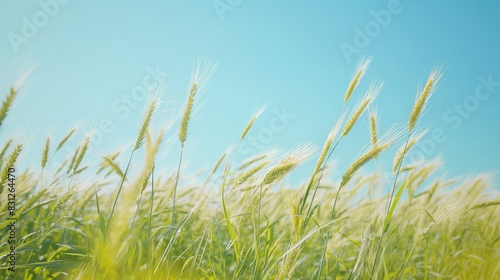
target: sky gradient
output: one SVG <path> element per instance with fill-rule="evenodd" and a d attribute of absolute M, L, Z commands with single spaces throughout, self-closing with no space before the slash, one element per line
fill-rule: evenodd
<path fill-rule="evenodd" d="M 274 147 L 286 150 L 309 141 L 320 147 L 342 109 L 343 96 L 360 58 L 368 56 L 373 58 L 369 70 L 347 106 L 351 109 L 372 81 L 384 81 L 384 86 L 376 103 L 381 133 L 397 122 L 406 123 L 418 89 L 435 66 L 443 65 L 444 77 L 418 126 L 431 129 L 416 150 L 430 159 L 441 156 L 450 177 L 500 169 L 498 144 L 500 140 L 500 34 L 500 1 L 465 2 L 423 1 L 316 1 L 312 4 L 301 1 L 146 1 L 136 2 L 110 1 L 43 0 L 39 1 L 1 1 L 0 6 L 0 89 L 3 98 L 11 85 L 31 67 L 35 66 L 0 133 L 0 142 L 12 136 L 31 140 L 22 164 L 37 166 L 46 136 L 62 137 L 78 122 L 82 129 L 75 141 L 82 138 L 85 131 L 102 125 L 101 141 L 94 147 L 88 163 L 132 143 L 139 127 L 142 111 L 146 103 L 145 88 L 166 76 L 164 102 L 155 120 L 156 127 L 172 126 L 161 158 L 167 167 L 174 166 L 180 146 L 175 140 L 177 127 L 176 118 L 184 103 L 195 62 L 201 58 L 213 59 L 218 65 L 209 87 L 200 99 L 203 103 L 190 130 L 186 147 L 186 168 L 194 172 L 204 167 L 209 168 L 226 149 L 237 144 L 242 131 L 252 115 L 263 105 L 267 108 L 248 135 L 258 138 L 258 145 L 246 143 L 251 149 L 236 149 L 235 158 L 241 159 Z M 342 167 L 351 162 L 369 140 L 367 119 L 364 115 L 332 159 Z M 390 167 L 389 161 L 382 166 Z"/>

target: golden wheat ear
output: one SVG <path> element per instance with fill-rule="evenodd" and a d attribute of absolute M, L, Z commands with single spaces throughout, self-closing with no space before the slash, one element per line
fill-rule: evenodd
<path fill-rule="evenodd" d="M 0 152 L 0 161 L 1 163 L 4 159 L 4 156 L 11 144 L 12 144 L 13 140 L 11 137 L 5 144 Z"/>
<path fill-rule="evenodd" d="M 347 169 L 342 177 L 342 180 L 340 186 L 341 187 L 345 186 L 351 179 L 356 172 L 369 161 L 376 158 L 380 154 L 384 151 L 391 147 L 394 143 L 398 142 L 403 136 L 403 130 L 401 125 L 394 125 L 385 133 L 380 138 L 376 143 L 370 147 L 359 156 L 356 159 Z"/>
<path fill-rule="evenodd" d="M 9 111 L 12 108 L 13 102 L 16 97 L 17 96 L 20 89 L 31 74 L 31 72 L 34 70 L 34 66 L 31 66 L 28 70 L 24 71 L 20 78 L 16 81 L 14 85 L 11 87 L 9 92 L 3 101 L 2 104 L 0 108 L 0 128 Z"/>
<path fill-rule="evenodd" d="M 184 109 L 178 135 L 182 148 L 187 138 L 189 125 L 192 115 L 196 101 L 203 93 L 207 88 L 209 84 L 210 79 L 213 75 L 217 67 L 217 65 L 214 61 L 210 60 L 200 60 L 197 65 L 196 69 L 193 76 L 187 100 Z"/>
<path fill-rule="evenodd" d="M 409 118 L 408 125 L 408 130 L 411 131 L 414 129 L 427 104 L 430 97 L 434 94 L 435 90 L 443 75 L 442 66 L 438 66 L 432 70 L 423 89 L 420 91 L 420 95 L 417 96 L 415 103 Z"/>
<path fill-rule="evenodd" d="M 368 110 L 369 125 L 370 137 L 371 144 L 374 146 L 377 143 L 378 139 L 378 135 L 377 131 L 378 127 L 378 121 L 379 116 L 376 108 L 373 108 L 369 107 Z"/>
<path fill-rule="evenodd" d="M 146 109 L 144 113 L 142 122 L 136 140 L 134 147 L 134 151 L 138 149 L 144 144 L 146 137 L 146 135 L 150 127 L 155 110 L 157 106 L 156 101 L 151 101 Z"/>
<path fill-rule="evenodd" d="M 260 116 L 264 111 L 265 109 L 265 107 L 262 107 L 257 110 L 257 111 L 252 117 L 250 121 L 249 121 L 247 125 L 244 129 L 241 135 L 240 140 L 240 141 L 244 139 L 247 134 L 252 127 L 254 123 Z"/>
<path fill-rule="evenodd" d="M 371 62 L 371 58 L 362 58 L 358 64 L 357 68 L 353 77 L 346 91 L 344 98 L 344 103 L 347 103 L 356 87 L 357 87 L 362 78 L 366 72 Z"/>
<path fill-rule="evenodd" d="M 3 101 L 1 106 L 0 109 L 0 126 L 1 126 L 8 113 L 12 106 L 14 100 L 17 94 L 17 91 L 12 86 L 9 93 Z"/>
<path fill-rule="evenodd" d="M 50 148 L 50 137 L 47 137 L 42 153 L 41 165 L 42 169 L 44 169 L 46 165 L 48 160 L 48 156 Z"/>
<path fill-rule="evenodd" d="M 348 120 L 341 133 L 341 137 L 345 136 L 350 132 L 354 125 L 360 117 L 367 109 L 372 102 L 376 99 L 380 92 L 383 85 L 383 83 L 372 83 L 367 91 Z"/>
<path fill-rule="evenodd" d="M 298 147 L 291 151 L 277 164 L 270 168 L 270 169 L 264 177 L 262 183 L 264 185 L 272 184 L 282 179 L 285 175 L 289 173 L 298 166 L 309 158 L 315 152 L 316 148 L 310 143 L 306 143 L 298 146 Z"/>

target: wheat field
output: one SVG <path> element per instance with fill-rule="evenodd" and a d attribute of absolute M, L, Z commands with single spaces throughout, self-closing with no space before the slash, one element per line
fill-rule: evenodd
<path fill-rule="evenodd" d="M 378 95 L 383 94 L 382 83 L 372 83 L 363 95 L 358 86 L 369 66 L 369 60 L 363 60 L 355 70 L 352 80 L 347 83 L 343 103 L 352 103 L 353 97 L 361 97 L 351 111 L 344 108 L 321 148 L 305 143 L 289 151 L 266 151 L 239 162 L 230 152 L 223 154 L 198 184 L 185 184 L 183 150 L 188 149 L 193 110 L 215 69 L 213 64 L 198 68 L 194 73 L 177 131 L 180 156 L 176 170 L 155 170 L 157 154 L 165 147 L 165 132 L 153 129 L 154 116 L 161 104 L 161 95 L 155 94 L 148 102 L 131 149 L 103 156 L 98 166 L 91 166 L 88 153 L 90 138 L 76 139 L 81 142 L 68 157 L 57 166 L 50 160 L 77 134 L 73 128 L 61 139 L 46 138 L 38 171 L 16 169 L 14 182 L 9 170 L 16 167 L 26 147 L 14 138 L 0 144 L 1 192 L 0 274 L 6 279 L 500 279 L 500 200 L 492 189 L 495 181 L 487 174 L 466 178 L 447 178 L 439 169 L 442 162 L 432 159 L 412 163 L 406 159 L 425 132 L 419 121 L 443 74 L 439 67 L 431 71 L 424 86 L 419 90 L 413 108 L 408 108 L 408 121 L 379 132 L 377 111 L 373 109 Z M 343 171 L 341 178 L 330 178 L 331 164 L 353 127 L 368 121 L 370 141 Z M 10 271 L 9 212 L 8 194 L 14 185 L 16 195 L 15 272 Z M 308 159 L 315 163 L 302 184 L 287 184 L 285 179 Z M 0 130 L 21 87 L 15 85 L 4 98 L 0 110 Z M 392 153 L 393 161 L 391 170 L 366 170 L 367 163 L 380 161 L 379 155 Z M 260 121 L 258 112 L 242 130 L 241 141 L 251 133 L 254 123 Z M 382 180 L 388 173 L 390 180 Z"/>

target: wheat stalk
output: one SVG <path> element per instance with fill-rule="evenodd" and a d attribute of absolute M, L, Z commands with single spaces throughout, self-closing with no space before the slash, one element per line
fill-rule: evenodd
<path fill-rule="evenodd" d="M 366 258 L 368 254 L 370 239 L 371 241 L 371 223 L 365 230 L 363 234 L 361 245 L 355 265 L 351 273 L 353 277 L 353 279 L 359 279 L 362 275 L 363 266 Z"/>
<path fill-rule="evenodd" d="M 199 61 L 193 76 L 188 96 L 180 124 L 178 135 L 181 145 L 181 149 L 177 169 L 173 191 L 171 222 L 170 239 L 172 242 L 173 230 L 175 225 L 177 192 L 184 149 L 184 145 L 187 138 L 188 130 L 192 112 L 195 105 L 195 102 L 208 86 L 209 81 L 215 71 L 217 66 L 213 61 L 209 60 L 203 65 L 203 61 Z"/>
<path fill-rule="evenodd" d="M 333 127 L 328 135 L 315 166 L 313 173 L 310 178 L 309 182 L 300 203 L 299 214 L 303 211 L 311 190 L 316 179 L 317 182 L 312 197 L 310 201 L 309 206 L 307 213 L 308 217 L 315 199 L 317 191 L 319 187 L 321 177 L 324 169 L 320 169 L 326 160 L 327 161 L 336 147 L 340 141 L 340 138 L 337 142 L 332 149 L 333 142 L 337 135 L 340 130 L 340 128 L 344 122 L 345 116 L 344 112 L 339 118 Z M 317 173 L 321 171 L 321 173 L 317 179 Z M 306 220 L 303 225 L 306 226 L 308 221 Z"/>
<path fill-rule="evenodd" d="M 408 153 L 411 149 L 419 140 L 425 136 L 428 131 L 428 128 L 420 133 L 413 137 L 408 141 L 407 145 L 402 145 L 397 151 L 393 161 L 393 172 L 397 172 L 400 166 L 403 159 L 404 154 Z"/>

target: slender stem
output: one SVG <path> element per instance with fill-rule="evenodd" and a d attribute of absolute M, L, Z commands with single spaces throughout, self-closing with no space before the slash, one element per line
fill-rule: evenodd
<path fill-rule="evenodd" d="M 255 236 L 255 257 L 254 276 L 257 274 L 260 256 L 260 224 L 261 206 L 262 192 L 263 186 L 264 185 L 260 184 L 259 196 L 258 201 L 258 209 L 256 225 L 254 226 Z M 256 278 L 254 279 L 258 279 L 260 278 Z"/>
<path fill-rule="evenodd" d="M 122 190 L 124 183 L 126 177 L 131 163 L 133 157 L 134 151 L 132 151 L 132 153 L 130 157 L 125 170 L 124 175 L 120 183 L 120 185 L 112 207 L 111 213 L 108 219 L 108 225 L 109 225 L 113 216 L 119 196 Z"/>
<path fill-rule="evenodd" d="M 173 228 L 175 224 L 175 218 L 176 198 L 176 194 L 179 180 L 180 172 L 181 165 L 183 156 L 183 147 L 181 147 L 180 155 L 178 165 L 176 177 L 176 179 L 173 192 L 173 199 L 172 214 L 171 221 L 170 238 L 172 238 L 173 230 Z"/>
<path fill-rule="evenodd" d="M 136 211 L 135 211 L 131 227 L 130 228 L 132 229 L 134 227 L 137 216 L 140 209 L 140 204 L 142 200 L 144 189 L 145 188 L 142 188 L 140 194 L 139 199 L 137 203 Z M 146 180 L 149 180 L 149 175 L 150 175 L 152 171 L 150 171 L 150 172 L 146 178 Z M 146 183 L 147 185 L 147 182 Z"/>
<path fill-rule="evenodd" d="M 339 187 L 338 191 L 337 191 L 336 195 L 332 209 L 330 218 L 329 223 L 330 223 L 327 229 L 327 234 L 325 240 L 325 245 L 323 251 L 317 278 L 319 280 L 321 276 L 323 265 L 324 262 L 326 257 L 326 252 L 327 250 L 329 237 L 331 229 L 331 224 L 334 218 L 334 214 L 340 191 L 341 191 L 342 187 Z"/>
<path fill-rule="evenodd" d="M 149 211 L 148 232 L 148 239 L 147 243 L 149 248 L 147 251 L 148 269 L 150 273 L 150 279 L 151 277 L 152 269 L 150 269 L 150 265 L 152 264 L 152 260 L 149 257 L 154 255 L 154 252 L 149 252 L 153 250 L 154 250 L 154 246 L 150 246 L 151 240 L 151 225 L 154 197 L 154 173 L 155 165 L 153 165 L 151 173 L 151 192 L 150 207 Z"/>
<path fill-rule="evenodd" d="M 72 184 L 73 179 L 74 175 L 74 172 L 73 172 L 70 178 L 70 180 L 67 187 L 67 193 L 69 193 L 71 184 Z"/>
<path fill-rule="evenodd" d="M 388 217 L 390 209 L 392 205 L 397 182 L 405 155 L 406 155 L 408 145 L 411 134 L 411 129 L 408 133 L 407 139 L 406 139 L 403 152 L 401 161 L 399 162 L 397 170 L 395 176 L 388 204 L 385 215 L 384 220 Z M 382 233 L 378 241 L 375 257 L 370 277 L 373 278 L 374 276 L 375 270 L 377 265 L 379 252 L 380 250 L 382 240 L 386 232 L 386 229 L 384 224 L 384 227 L 382 231 Z"/>
<path fill-rule="evenodd" d="M 424 235 L 420 235 L 415 242 L 415 243 L 409 255 L 406 260 L 404 265 L 399 274 L 397 280 L 401 279 L 402 276 L 415 250 L 417 245 L 421 240 L 423 236 Z"/>
<path fill-rule="evenodd" d="M 143 193 L 141 191 L 139 198 L 138 203 L 137 201 L 136 211 L 135 211 L 131 226 L 130 227 L 131 229 L 134 228 L 134 227 L 137 217 L 140 206 L 140 201 L 141 203 Z"/>
<path fill-rule="evenodd" d="M 317 184 L 314 191 L 309 205 L 306 214 L 306 220 L 305 220 L 301 230 L 301 234 L 302 234 L 309 221 L 309 217 L 312 207 L 315 197 L 319 188 L 320 182 L 323 176 L 327 163 L 329 160 L 334 151 L 340 142 L 341 138 L 340 138 L 329 153 L 325 160 L 322 169 L 321 167 L 321 172 L 317 182 Z M 312 181 L 315 176 L 315 174 L 313 174 L 310 185 L 311 183 L 312 185 Z M 305 203 L 305 199 L 308 197 L 304 197 L 304 201 Z M 301 211 L 302 213 L 302 208 Z"/>

